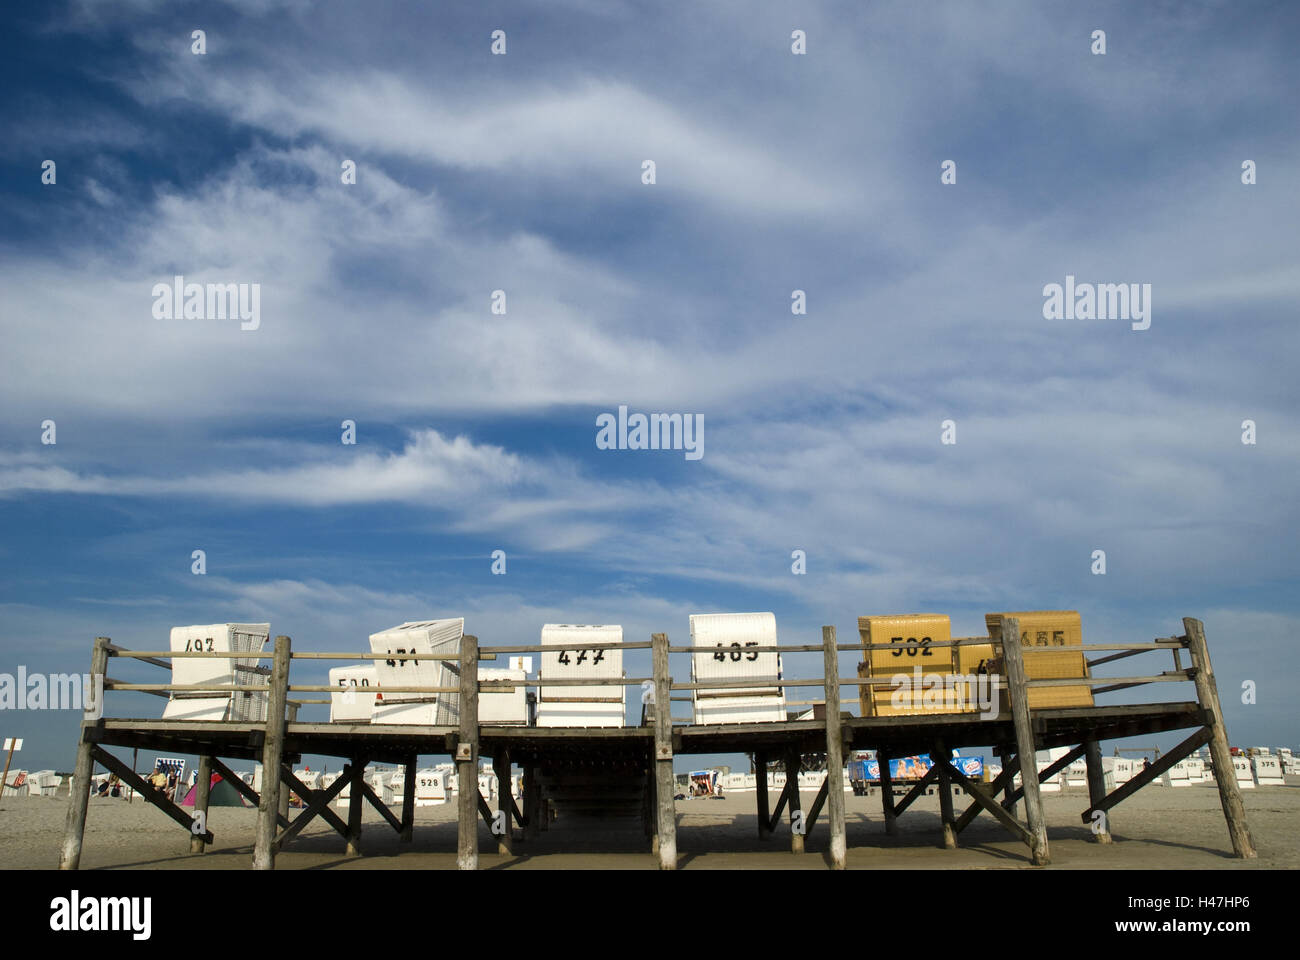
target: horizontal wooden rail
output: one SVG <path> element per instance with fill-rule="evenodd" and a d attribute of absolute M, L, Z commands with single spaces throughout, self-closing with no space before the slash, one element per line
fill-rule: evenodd
<path fill-rule="evenodd" d="M 971 684 L 971 677 L 988 676 L 987 685 L 997 689 L 1006 689 L 1009 685 L 1006 677 L 1000 675 L 984 674 L 959 674 L 923 673 L 922 677 L 936 677 L 935 686 L 955 686 Z M 841 678 L 839 682 L 841 686 L 852 686 L 877 688 L 897 686 L 892 678 Z M 911 683 L 912 674 L 905 673 Z"/>
<path fill-rule="evenodd" d="M 108 642 L 105 646 L 109 656 L 121 656 L 125 655 L 139 658 L 144 662 L 166 669 L 170 669 L 170 664 L 162 660 L 149 656 L 140 656 L 114 644 Z"/>
<path fill-rule="evenodd" d="M 290 692 L 315 693 L 324 692 L 345 694 L 349 692 L 360 695 L 371 693 L 378 695 L 404 693 L 450 694 L 459 692 L 459 686 L 393 686 L 389 687 L 373 686 L 351 686 L 304 684 L 291 684 L 286 688 Z M 510 681 L 517 685 L 521 681 Z"/>
<path fill-rule="evenodd" d="M 768 645 L 738 646 L 725 644 L 721 646 L 669 646 L 669 653 L 690 653 L 696 655 L 708 655 L 735 649 L 747 653 L 763 652 L 794 653 L 815 652 L 824 653 L 826 647 L 822 644 L 794 645 Z M 990 643 L 990 639 L 986 637 L 971 637 L 935 642 L 924 645 L 931 647 L 951 647 L 980 645 Z M 875 644 L 850 643 L 836 645 L 837 652 L 851 652 L 869 649 L 900 649 L 900 645 L 895 643 Z"/>
<path fill-rule="evenodd" d="M 480 652 L 503 653 L 557 653 L 563 650 L 606 650 L 629 649 L 650 649 L 652 645 L 649 641 L 622 641 L 620 642 L 588 642 L 569 644 L 552 644 L 510 645 L 502 646 L 492 645 L 479 647 Z"/>
<path fill-rule="evenodd" d="M 185 658 L 241 659 L 273 660 L 274 656 L 273 652 L 255 651 L 131 651 L 120 649 L 116 652 L 109 653 L 112 656 L 149 661 L 153 658 L 168 658 L 172 659 Z M 166 666 L 171 664 L 160 664 Z"/>
<path fill-rule="evenodd" d="M 290 655 L 291 659 L 320 660 L 346 659 L 351 660 L 428 660 L 459 661 L 459 653 L 417 653 L 413 652 L 401 653 L 382 653 L 371 651 L 360 653 L 292 651 Z"/>
<path fill-rule="evenodd" d="M 114 681 L 105 681 L 104 688 L 108 690 L 114 690 L 143 692 L 166 691 L 195 691 L 223 693 L 234 692 L 266 692 L 270 689 L 268 685 L 262 685 L 235 684 L 231 685 L 197 684 L 161 684 L 125 683 Z"/>
<path fill-rule="evenodd" d="M 821 644 L 815 645 L 760 645 L 746 646 L 738 644 L 724 644 L 711 647 L 702 645 L 682 646 L 672 646 L 668 648 L 670 653 L 689 653 L 697 655 L 711 655 L 720 652 L 728 652 L 734 649 L 749 653 L 756 653 L 776 652 L 780 653 L 801 652 L 821 652 L 825 649 Z"/>
<path fill-rule="evenodd" d="M 612 678 L 608 679 L 596 678 L 577 678 L 531 679 L 523 681 L 514 681 L 504 680 L 495 682 L 512 683 L 530 686 L 578 686 L 589 685 L 593 686 L 628 685 L 639 685 L 646 682 L 653 682 L 654 677 L 634 677 L 630 678 Z"/>
<path fill-rule="evenodd" d="M 925 644 L 875 643 L 865 643 L 838 645 L 837 649 L 842 651 L 883 650 L 898 650 L 921 646 L 932 648 L 942 648 L 983 645 L 996 642 L 987 637 L 968 637 L 952 639 L 948 641 L 935 641 Z M 1052 650 L 1067 649 L 1079 649 L 1078 645 L 1069 647 L 1053 647 Z"/>
<path fill-rule="evenodd" d="M 824 680 L 725 680 L 684 683 L 671 683 L 670 690 L 748 689 L 809 686 L 824 686 Z"/>
<path fill-rule="evenodd" d="M 1082 685 L 1093 686 L 1101 686 L 1109 684 L 1138 685 L 1155 682 L 1181 682 L 1193 679 L 1191 670 L 1169 671 L 1156 676 L 1136 677 L 1076 678 L 1032 679 L 1026 681 L 1026 686 L 1033 687 L 1074 686 Z"/>
<path fill-rule="evenodd" d="M 132 689 L 125 682 L 106 677 L 104 680 L 104 689 Z M 140 691 L 165 698 L 168 698 L 168 694 L 161 690 L 148 689 Z"/>
<path fill-rule="evenodd" d="M 654 680 L 653 678 L 592 678 L 542 679 L 480 678 L 478 684 L 480 690 L 486 692 L 517 687 L 619 686 L 636 685 Z M 288 690 L 295 691 L 327 692 L 360 691 L 370 690 L 380 694 L 395 692 L 457 693 L 461 687 L 401 687 L 377 685 L 371 686 L 290 685 Z"/>

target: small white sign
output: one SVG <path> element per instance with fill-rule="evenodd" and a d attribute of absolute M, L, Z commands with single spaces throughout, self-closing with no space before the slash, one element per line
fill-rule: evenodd
<path fill-rule="evenodd" d="M 513 656 L 509 658 L 509 669 L 514 670 L 522 670 L 526 673 L 531 673 L 533 669 L 533 658 L 530 656 Z"/>
<path fill-rule="evenodd" d="M 10 750 L 17 751 L 22 750 L 23 740 L 22 738 L 15 740 L 11 738 L 5 738 L 3 748 L 6 752 Z"/>

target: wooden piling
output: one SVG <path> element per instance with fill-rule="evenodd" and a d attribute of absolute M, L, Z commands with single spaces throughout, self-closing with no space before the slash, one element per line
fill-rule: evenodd
<path fill-rule="evenodd" d="M 280 773 L 283 755 L 291 646 L 290 637 L 281 635 L 275 638 L 273 664 L 268 693 L 267 717 L 262 762 L 263 770 L 253 862 L 253 869 L 273 870 L 276 852 L 275 838 L 278 821 L 281 780 Z"/>
<path fill-rule="evenodd" d="M 890 755 L 881 750 L 877 750 L 877 762 L 879 773 L 882 801 L 882 809 L 886 834 L 890 835 L 898 833 L 897 818 L 890 765 Z"/>
<path fill-rule="evenodd" d="M 5 758 L 3 773 L 0 773 L 0 799 L 2 799 L 4 794 L 13 753 L 17 744 L 17 738 L 10 738 L 10 745 Z"/>
<path fill-rule="evenodd" d="M 352 758 L 352 781 L 350 785 L 345 856 L 354 857 L 361 855 L 362 814 L 365 791 L 363 786 L 366 766 L 366 760 L 359 758 Z"/>
<path fill-rule="evenodd" d="M 822 632 L 824 652 L 824 686 L 826 741 L 826 768 L 827 810 L 831 867 L 837 870 L 845 869 L 847 848 L 845 820 L 843 743 L 840 704 L 839 657 L 836 645 L 836 627 L 823 625 Z"/>
<path fill-rule="evenodd" d="M 74 772 L 69 788 L 69 804 L 59 866 L 60 870 L 75 870 L 79 868 L 93 771 L 93 744 L 89 738 L 90 731 L 99 720 L 83 713 Z M 92 645 L 91 676 L 92 690 L 96 690 L 100 701 L 96 705 L 98 714 L 103 714 L 103 687 L 96 684 L 97 677 L 101 683 L 106 674 L 109 638 L 97 637 Z"/>
<path fill-rule="evenodd" d="M 655 774 L 653 762 L 649 762 L 642 793 L 640 815 L 644 839 L 649 844 L 652 855 L 657 856 L 657 833 L 655 829 L 657 816 L 657 803 L 654 790 Z M 642 707 L 644 713 L 648 704 Z"/>
<path fill-rule="evenodd" d="M 498 855 L 503 856 L 513 856 L 513 836 L 512 813 L 513 802 L 511 786 L 511 763 L 508 750 L 500 748 L 493 757 L 493 770 L 497 779 L 498 791 L 496 818 L 504 820 L 504 832 L 498 835 Z"/>
<path fill-rule="evenodd" d="M 1004 809 L 1014 817 L 1016 813 L 1017 795 L 1014 784 L 1014 776 L 1007 778 L 1001 803 Z M 1016 755 L 1014 745 L 1007 743 L 999 746 L 999 757 L 1004 770 L 1014 766 Z"/>
<path fill-rule="evenodd" d="M 1014 617 L 1004 617 L 1001 623 L 1001 639 L 1016 737 L 1016 749 L 1019 762 L 1026 813 L 1031 839 L 1030 843 L 1032 859 L 1035 865 L 1045 865 L 1050 862 L 1045 817 L 1039 783 L 1032 724 L 1028 704 L 1028 693 L 1022 655 L 1019 620 Z"/>
<path fill-rule="evenodd" d="M 668 640 L 665 633 L 652 634 L 653 671 L 655 694 L 655 764 L 658 850 L 660 869 L 675 870 L 677 865 L 675 802 L 675 782 L 673 770 L 673 751 Z"/>
<path fill-rule="evenodd" d="M 1202 622 L 1194 618 L 1182 618 L 1194 671 L 1193 677 L 1200 706 L 1210 715 L 1212 723 L 1209 744 L 1214 773 L 1235 856 L 1242 859 L 1254 859 L 1257 855 L 1253 840 L 1248 827 L 1241 795 L 1237 784 L 1217 687 L 1209 655 Z"/>
<path fill-rule="evenodd" d="M 478 768 L 479 736 L 478 713 L 478 642 L 476 636 L 464 635 L 461 642 L 459 665 L 459 727 L 456 756 L 458 780 L 458 848 L 457 867 L 463 870 L 476 870 L 478 866 Z"/>
<path fill-rule="evenodd" d="M 286 774 L 292 773 L 291 765 L 282 763 L 281 768 L 280 787 L 277 808 L 278 815 L 281 820 L 287 820 L 290 808 L 290 802 L 292 790 L 284 782 Z"/>
<path fill-rule="evenodd" d="M 938 767 L 938 780 L 943 842 L 944 849 L 956 849 L 958 845 L 952 796 L 953 785 L 947 761 L 951 755 L 943 739 L 935 740 L 932 750 L 932 762 Z"/>
<path fill-rule="evenodd" d="M 212 756 L 204 755 L 199 757 L 195 790 L 194 817 L 200 818 L 206 830 L 209 806 L 212 770 Z M 202 836 L 191 834 L 190 850 L 191 854 L 203 854 L 206 849 L 206 843 Z"/>
<path fill-rule="evenodd" d="M 758 817 L 758 834 L 760 840 L 768 840 L 771 835 L 771 815 L 768 794 L 768 760 L 766 751 L 756 751 L 754 757 L 756 776 L 756 806 Z"/>
<path fill-rule="evenodd" d="M 399 843 L 411 843 L 413 838 L 413 828 L 417 774 L 417 755 L 411 755 L 407 760 L 404 767 L 404 774 L 401 825 L 399 833 Z"/>
<path fill-rule="evenodd" d="M 787 781 L 788 813 L 791 825 L 791 853 L 796 854 L 804 854 L 806 826 L 802 815 L 798 778 L 802 762 L 802 757 L 798 747 L 787 750 L 785 764 Z"/>
<path fill-rule="evenodd" d="M 278 807 L 279 816 L 281 820 L 288 820 L 292 790 L 286 786 L 282 776 Z M 296 721 L 299 705 L 295 703 L 287 703 L 287 722 L 291 723 Z M 283 765 L 283 770 L 289 774 L 293 773 L 291 764 Z M 300 798 L 304 804 L 307 802 L 306 798 Z"/>
<path fill-rule="evenodd" d="M 539 828 L 538 821 L 540 814 L 540 805 L 538 796 L 539 788 L 536 765 L 532 762 L 524 765 L 523 782 L 524 821 L 522 831 L 524 841 L 535 838 Z"/>
<path fill-rule="evenodd" d="M 1104 772 L 1099 743 L 1095 740 L 1089 740 L 1084 743 L 1090 804 L 1096 806 L 1105 800 L 1106 794 Z M 1092 827 L 1097 843 L 1108 844 L 1112 842 L 1109 817 L 1109 812 L 1107 809 L 1096 826 Z"/>

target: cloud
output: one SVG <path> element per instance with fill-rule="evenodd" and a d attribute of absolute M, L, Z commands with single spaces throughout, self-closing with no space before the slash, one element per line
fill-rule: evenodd
<path fill-rule="evenodd" d="M 103 608 L 116 589 L 140 598 L 141 618 L 265 615 L 307 635 L 356 636 L 408 615 L 468 608 L 501 634 L 533 635 L 533 619 L 639 616 L 646 630 L 703 609 L 779 608 L 784 638 L 877 610 L 950 609 L 957 630 L 979 631 L 983 611 L 1008 606 L 1078 606 L 1102 635 L 1142 634 L 1195 607 L 1294 607 L 1297 441 L 1294 228 L 1300 201 L 1287 179 L 1298 140 L 1286 108 L 1297 70 L 1278 17 L 1235 18 L 1210 5 L 1185 12 L 1104 7 L 1110 54 L 1088 55 L 1089 14 L 1023 4 L 988 10 L 891 4 L 800 12 L 810 55 L 789 55 L 789 11 L 730 2 L 697 11 L 689 27 L 602 8 L 600 16 L 530 15 L 510 27 L 511 54 L 492 60 L 477 14 L 413 9 L 397 30 L 361 7 L 301 18 L 270 3 L 214 12 L 208 59 L 189 56 L 185 37 L 141 1 L 114 23 L 58 25 L 124 41 L 75 76 L 93 95 L 72 123 L 49 98 L 25 100 L 7 156 L 27 165 L 43 142 L 58 148 L 60 187 L 32 196 L 34 166 L 12 192 L 30 230 L 0 260 L 8 363 L 0 390 L 0 506 L 21 538 L 0 553 L 55 610 L 67 593 Z M 618 406 L 705 414 L 709 438 L 703 462 L 594 451 L 592 414 Z M 151 286 L 178 273 L 193 281 L 260 282 L 263 327 L 151 318 Z M 1041 288 L 1065 278 L 1153 284 L 1154 324 L 1043 321 Z M 169 558 L 224 536 L 228 576 L 166 581 Z M 74 553 L 115 556 L 125 585 L 66 564 Z M 45 505 L 79 532 L 75 546 L 25 517 Z M 509 590 L 485 576 L 488 543 L 511 553 Z M 348 416 L 383 445 L 342 448 L 335 430 Z M 1278 638 L 1281 626 L 1224 617 L 1225 645 L 1242 655 L 1234 621 Z M 59 446 L 37 448 L 37 423 L 58 420 Z M 342 548 L 302 531 L 347 523 Z M 424 548 L 450 559 L 430 589 Z M 1242 159 L 1259 162 L 1258 186 L 1239 183 Z M 939 162 L 957 160 L 958 185 L 939 184 Z M 791 550 L 808 551 L 808 575 L 790 573 Z M 1244 418 L 1259 423 L 1258 445 L 1239 443 Z M 343 158 L 359 162 L 358 183 L 339 183 Z M 639 184 L 645 158 L 658 161 L 658 185 Z M 1088 572 L 1096 548 L 1108 551 L 1108 576 Z M 957 420 L 957 446 L 938 443 L 945 418 Z M 794 288 L 808 292 L 808 315 L 789 313 Z M 489 312 L 493 290 L 507 291 L 508 314 Z M 178 598 L 173 612 L 150 605 L 162 592 Z"/>
<path fill-rule="evenodd" d="M 405 447 L 398 453 L 384 454 L 342 446 L 335 458 L 283 468 L 257 468 L 233 471 L 221 470 L 172 478 L 75 473 L 62 467 L 38 465 L 38 457 L 26 454 L 0 460 L 0 493 L 31 491 L 129 496 L 178 496 L 318 507 L 344 504 L 393 502 L 443 503 L 463 497 L 466 491 L 503 490 L 520 481 L 520 459 L 497 446 L 476 445 L 462 435 L 448 441 L 437 430 L 414 431 Z"/>

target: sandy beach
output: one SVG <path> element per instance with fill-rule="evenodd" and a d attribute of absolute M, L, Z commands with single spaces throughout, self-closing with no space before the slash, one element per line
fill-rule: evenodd
<path fill-rule="evenodd" d="M 1212 784 L 1146 788 L 1112 811 L 1113 845 L 1097 845 L 1079 814 L 1087 806 L 1086 791 L 1078 788 L 1044 795 L 1053 869 L 1240 869 L 1300 867 L 1300 778 L 1288 778 L 1288 785 L 1244 790 L 1244 800 L 1259 856 L 1254 862 L 1233 860 L 1217 792 Z M 82 859 L 82 869 L 247 869 L 250 865 L 256 813 L 252 808 L 212 808 L 208 821 L 216 842 L 205 855 L 190 855 L 188 834 L 159 811 L 137 798 L 134 803 L 110 799 L 91 800 Z M 940 847 L 938 796 L 921 797 L 902 818 L 898 835 L 886 836 L 878 796 L 845 796 L 850 869 L 1029 869 L 1027 849 L 987 815 L 981 815 L 959 837 L 960 850 L 946 851 Z M 802 857 L 790 854 L 788 824 L 767 842 L 758 840 L 753 793 L 677 801 L 680 869 L 827 869 L 825 824 L 815 826 Z M 451 869 L 455 867 L 455 803 L 417 809 L 413 843 L 404 845 L 374 810 L 366 806 L 361 857 L 345 857 L 343 839 L 321 820 L 313 821 L 277 858 L 278 869 Z M 480 820 L 480 867 L 486 869 L 654 869 L 658 867 L 637 821 L 562 818 L 535 839 L 517 842 L 514 856 L 499 856 L 495 840 Z M 57 867 L 67 808 L 66 798 L 6 797 L 0 804 L 0 868 L 45 869 Z"/>

